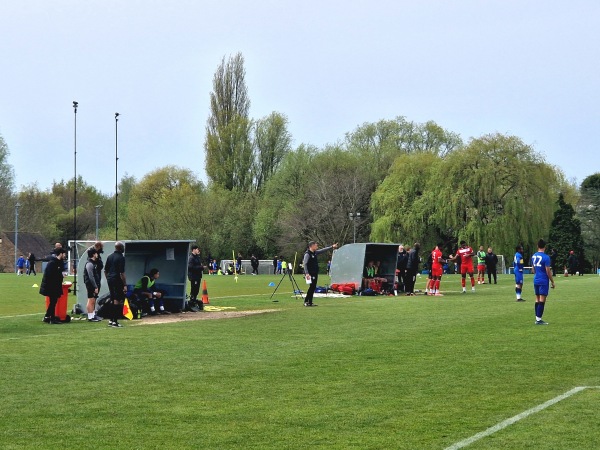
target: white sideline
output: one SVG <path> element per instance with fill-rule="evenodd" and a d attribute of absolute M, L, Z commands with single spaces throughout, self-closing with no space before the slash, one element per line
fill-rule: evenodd
<path fill-rule="evenodd" d="M 466 439 L 456 443 L 445 449 L 446 450 L 456 450 L 467 446 L 477 441 L 478 440 L 491 435 L 521 420 L 561 401 L 573 395 L 586 389 L 599 389 L 600 386 L 581 386 L 575 388 L 544 403 L 521 413 L 495 425 L 482 432 L 476 434 Z"/>

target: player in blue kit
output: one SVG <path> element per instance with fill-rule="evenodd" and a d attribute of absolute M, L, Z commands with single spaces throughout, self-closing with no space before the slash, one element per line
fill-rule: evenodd
<path fill-rule="evenodd" d="M 548 323 L 542 320 L 546 299 L 549 293 L 549 284 L 551 284 L 551 288 L 555 288 L 555 285 L 552 274 L 551 261 L 549 256 L 545 252 L 546 242 L 541 238 L 538 243 L 538 251 L 531 257 L 531 263 L 534 270 L 534 289 L 536 298 L 535 307 L 536 325 L 547 325 Z"/>
<path fill-rule="evenodd" d="M 523 269 L 524 265 L 523 258 L 523 248 L 520 244 L 516 247 L 516 251 L 513 262 L 514 268 L 515 283 L 516 301 L 519 302 L 524 302 L 525 300 L 521 297 L 523 282 Z"/>

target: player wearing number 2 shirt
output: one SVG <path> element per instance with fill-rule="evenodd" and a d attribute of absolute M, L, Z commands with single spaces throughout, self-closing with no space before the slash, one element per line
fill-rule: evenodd
<path fill-rule="evenodd" d="M 540 239 L 538 243 L 538 251 L 531 257 L 531 263 L 534 270 L 534 289 L 536 298 L 535 307 L 535 325 L 547 325 L 547 322 L 542 320 L 546 299 L 549 293 L 549 286 L 550 282 L 553 289 L 555 286 L 552 273 L 550 257 L 544 253 L 546 244 L 544 240 Z"/>
<path fill-rule="evenodd" d="M 438 296 L 443 296 L 440 291 L 440 286 L 441 280 L 443 273 L 443 262 L 444 262 L 441 249 L 443 244 L 437 244 L 437 245 L 431 254 L 432 256 L 432 286 L 430 286 L 433 295 Z"/>

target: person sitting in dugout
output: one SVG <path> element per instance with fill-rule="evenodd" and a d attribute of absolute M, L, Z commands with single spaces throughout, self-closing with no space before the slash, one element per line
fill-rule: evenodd
<path fill-rule="evenodd" d="M 151 315 L 162 314 L 172 314 L 164 308 L 164 292 L 155 288 L 155 284 L 160 275 L 158 268 L 153 268 L 146 274 L 135 284 L 133 292 L 139 300 L 146 300 L 149 306 Z M 156 311 L 155 304 L 155 300 L 158 300 L 160 310 Z"/>

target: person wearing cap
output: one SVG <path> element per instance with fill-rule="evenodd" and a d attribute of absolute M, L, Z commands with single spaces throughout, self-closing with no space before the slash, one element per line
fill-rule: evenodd
<path fill-rule="evenodd" d="M 40 294 L 49 298 L 49 304 L 43 322 L 51 324 L 58 324 L 63 323 L 55 316 L 55 310 L 58 299 L 62 296 L 63 292 L 62 284 L 63 282 L 63 262 L 67 252 L 61 248 L 55 248 L 50 257 L 43 274 L 39 292 Z"/>
<path fill-rule="evenodd" d="M 125 247 L 123 242 L 117 241 L 115 244 L 115 250 L 112 254 L 108 256 L 104 269 L 105 275 L 109 289 L 112 302 L 111 315 L 109 322 L 109 327 L 119 328 L 123 326 L 118 321 L 122 316 L 122 306 L 124 302 L 127 290 L 127 286 L 125 272 L 125 260 L 124 253 Z"/>
<path fill-rule="evenodd" d="M 325 248 L 318 250 L 318 244 L 314 241 L 310 241 L 303 258 L 303 266 L 306 280 L 310 285 L 305 297 L 304 306 L 310 307 L 318 305 L 313 305 L 313 297 L 317 284 L 318 275 L 319 269 L 317 256 L 332 249 L 337 249 L 338 247 L 337 243 Z"/>
<path fill-rule="evenodd" d="M 93 246 L 87 250 L 88 259 L 84 267 L 83 277 L 87 292 L 87 308 L 88 322 L 100 322 L 99 318 L 95 316 L 95 307 L 96 299 L 98 296 L 100 285 L 101 273 L 98 268 L 97 261 L 99 255 L 97 250 Z"/>
<path fill-rule="evenodd" d="M 577 257 L 574 252 L 575 251 L 571 250 L 567 259 L 568 271 L 569 275 L 571 276 L 575 276 L 579 266 Z"/>

